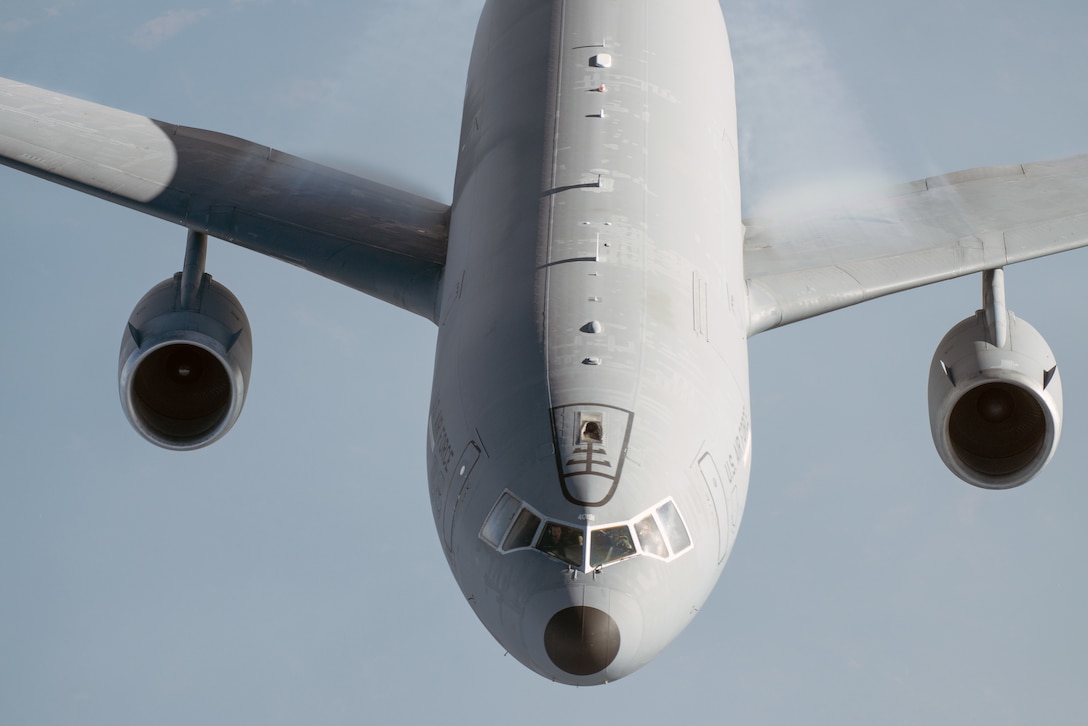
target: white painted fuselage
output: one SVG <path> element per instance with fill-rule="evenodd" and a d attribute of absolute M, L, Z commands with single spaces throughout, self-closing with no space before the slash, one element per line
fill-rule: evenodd
<path fill-rule="evenodd" d="M 716 582 L 735 540 L 748 486 L 751 447 L 746 336 L 748 313 L 744 280 L 733 72 L 725 27 L 717 0 L 666 3 L 649 0 L 490 0 L 482 13 L 469 70 L 446 266 L 439 301 L 439 331 L 428 435 L 428 472 L 436 526 L 453 573 L 479 619 L 511 654 L 547 678 L 582 685 L 614 681 L 650 661 L 687 625 Z"/>

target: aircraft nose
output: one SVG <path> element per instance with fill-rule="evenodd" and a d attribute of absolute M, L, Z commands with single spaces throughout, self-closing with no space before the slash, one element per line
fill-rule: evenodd
<path fill-rule="evenodd" d="M 572 606 L 559 611 L 552 616 L 546 626 L 544 634 L 545 650 L 554 665 L 567 673 L 577 676 L 587 676 L 600 672 L 613 663 L 620 649 L 620 631 L 614 619 L 607 613 L 596 608 L 583 606 Z"/>

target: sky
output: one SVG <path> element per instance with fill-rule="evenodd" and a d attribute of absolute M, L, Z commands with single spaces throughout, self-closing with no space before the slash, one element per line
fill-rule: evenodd
<path fill-rule="evenodd" d="M 1088 380 L 1083 251 L 1016 266 L 1006 271 L 1008 307 L 1046 336 L 1061 366 L 1066 413 L 1060 450 L 1034 482 L 1004 493 L 974 489 L 946 472 L 930 440 L 926 398 L 929 359 L 944 333 L 981 304 L 978 276 L 894 296 L 758 336 L 750 343 L 754 457 L 751 490 L 738 544 L 716 589 L 696 619 L 658 659 L 617 684 L 580 690 L 547 682 L 511 659 L 477 621 L 447 569 L 430 515 L 424 463 L 425 427 L 435 334 L 431 323 L 283 264 L 212 241 L 208 270 L 240 298 L 252 322 L 255 358 L 246 408 L 231 434 L 208 449 L 182 454 L 155 449 L 129 429 L 117 401 L 116 364 L 124 321 L 145 291 L 181 267 L 184 230 L 5 169 L 0 169 L 0 341 L 0 721 L 6 724 L 379 723 L 703 723 L 1070 724 L 1088 721 L 1086 603 Z M 0 8 L 0 75 L 182 124 L 227 132 L 450 201 L 466 62 L 482 0 L 368 0 L 364 2 L 7 1 Z M 873 180 L 904 181 L 975 166 L 1049 159 L 1087 151 L 1088 4 L 1066 0 L 918 0 L 902 3 L 729 0 L 723 2 L 736 64 L 746 210 L 772 209 L 784 199 Z"/>

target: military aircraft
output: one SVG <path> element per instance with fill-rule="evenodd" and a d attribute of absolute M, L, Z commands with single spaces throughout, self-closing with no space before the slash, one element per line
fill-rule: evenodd
<path fill-rule="evenodd" d="M 203 272 L 207 234 L 289 262 L 423 316 L 439 327 L 427 437 L 428 476 L 436 530 L 452 571 L 477 616 L 511 654 L 545 677 L 577 686 L 621 678 L 652 659 L 686 626 L 714 586 L 734 544 L 747 496 L 752 440 L 746 341 L 760 332 L 920 285 L 973 273 L 983 274 L 982 308 L 948 333 L 935 353 L 930 374 L 931 425 L 936 448 L 952 473 L 981 488 L 1013 488 L 1040 472 L 1055 452 L 1061 427 L 1061 382 L 1053 356 L 1039 334 L 1005 309 L 1004 266 L 1084 245 L 1085 158 L 979 169 L 922 180 L 813 217 L 742 220 L 732 63 L 718 3 L 538 3 L 503 1 L 484 8 L 469 71 L 453 202 L 436 202 L 224 135 L 151 120 L 13 82 L 0 85 L 0 156 L 10 166 L 173 222 L 188 229 L 183 271 L 156 286 L 136 305 L 123 337 L 119 376 L 123 409 L 138 433 L 163 448 L 188 451 L 217 441 L 235 423 L 245 398 L 251 354 L 248 323 L 237 298 Z"/>

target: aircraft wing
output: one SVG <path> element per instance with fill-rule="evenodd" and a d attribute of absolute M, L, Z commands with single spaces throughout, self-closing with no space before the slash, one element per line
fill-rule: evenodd
<path fill-rule="evenodd" d="M 437 287 L 446 256 L 449 206 L 231 136 L 166 123 L 0 78 L 0 163 L 303 267 L 434 321 Z"/>
<path fill-rule="evenodd" d="M 744 260 L 750 306 L 749 336 L 757 333 L 895 292 L 1088 245 L 1088 154 L 1040 163 L 973 169 L 917 181 L 818 218 L 800 218 L 776 223 L 746 222 Z"/>

